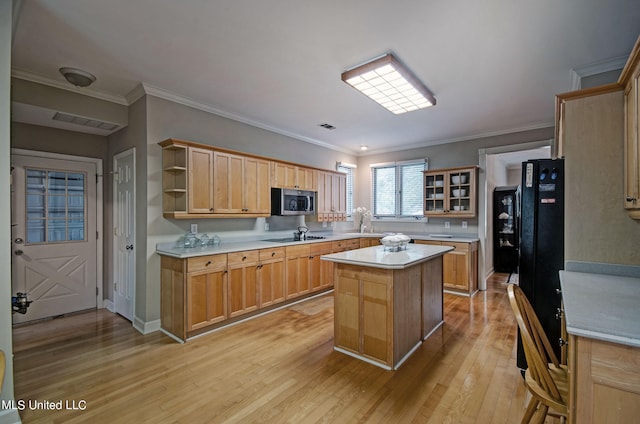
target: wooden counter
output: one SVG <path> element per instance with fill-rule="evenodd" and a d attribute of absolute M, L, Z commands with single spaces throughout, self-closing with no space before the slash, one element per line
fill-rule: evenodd
<path fill-rule="evenodd" d="M 334 303 L 335 307 L 334 330 L 334 349 L 389 370 L 397 369 L 430 334 L 443 323 L 442 256 L 453 247 L 410 244 L 406 251 L 386 252 L 383 246 L 370 247 L 322 256 L 322 260 L 334 261 Z"/>

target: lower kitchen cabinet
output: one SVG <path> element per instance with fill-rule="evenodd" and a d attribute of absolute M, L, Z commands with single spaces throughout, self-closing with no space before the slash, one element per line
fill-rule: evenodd
<path fill-rule="evenodd" d="M 415 243 L 422 244 L 454 246 L 455 250 L 451 252 L 447 253 L 443 256 L 443 285 L 446 290 L 457 294 L 472 295 L 478 290 L 478 242 L 457 242 L 422 240 L 416 240 Z"/>
<path fill-rule="evenodd" d="M 640 348 L 579 336 L 570 335 L 568 344 L 569 348 L 568 364 L 569 370 L 569 423 L 589 424 L 594 423 L 626 423 L 637 422 L 640 411 L 640 369 L 639 364 Z"/>
<path fill-rule="evenodd" d="M 315 291 L 330 287 L 333 285 L 333 263 L 328 261 L 323 261 L 319 258 L 323 255 L 332 253 L 332 242 L 324 242 L 320 243 L 315 243 L 310 245 L 309 261 L 310 291 Z"/>
<path fill-rule="evenodd" d="M 310 244 L 303 244 L 301 245 L 287 246 L 286 248 L 286 291 L 285 295 L 286 299 L 309 293 L 310 289 L 310 277 L 309 273 L 310 251 Z"/>
<path fill-rule="evenodd" d="M 285 297 L 285 248 L 261 249 L 259 253 L 260 263 L 258 267 L 259 304 L 258 307 L 260 308 L 272 305 L 284 301 Z"/>
<path fill-rule="evenodd" d="M 228 280 L 229 291 L 228 295 L 229 303 L 229 317 L 237 316 L 258 309 L 258 276 L 259 254 L 259 250 L 253 250 L 249 251 L 228 253 Z"/>

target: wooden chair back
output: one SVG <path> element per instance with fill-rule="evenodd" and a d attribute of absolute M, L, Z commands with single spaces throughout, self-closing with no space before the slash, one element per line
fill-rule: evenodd
<path fill-rule="evenodd" d="M 518 324 L 528 366 L 528 374 L 535 384 L 528 384 L 534 395 L 538 395 L 542 401 L 557 411 L 567 411 L 566 400 L 562 397 L 550 370 L 551 366 L 559 370 L 560 364 L 533 308 L 519 286 L 511 284 L 507 288 L 509 300 Z"/>

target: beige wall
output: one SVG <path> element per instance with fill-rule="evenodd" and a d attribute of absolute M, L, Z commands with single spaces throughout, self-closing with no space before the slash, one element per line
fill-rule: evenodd
<path fill-rule="evenodd" d="M 623 93 L 618 92 L 568 101 L 565 107 L 565 143 L 564 147 L 566 167 L 565 260 L 600 262 L 634 265 L 640 265 L 640 221 L 631 220 L 623 208 L 623 163 L 624 143 Z"/>

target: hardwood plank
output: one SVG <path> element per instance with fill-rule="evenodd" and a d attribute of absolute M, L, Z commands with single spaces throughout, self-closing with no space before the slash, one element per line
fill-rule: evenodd
<path fill-rule="evenodd" d="M 506 297 L 507 274 L 498 274 L 489 281 L 489 289 L 470 298 L 445 294 L 444 309 L 445 324 L 434 332 L 397 371 L 387 371 L 333 350 L 333 303 L 330 294 L 178 344 L 161 333 L 141 335 L 123 318 L 103 310 L 98 310 L 14 328 L 14 379 L 16 399 L 86 401 L 86 410 L 25 410 L 20 412 L 23 423 L 130 423 L 246 423 L 250 422 L 341 423 L 518 423 L 528 400 L 522 377 L 515 365 L 515 343 L 516 325 Z M 546 423 L 558 422 L 548 417 Z"/>

